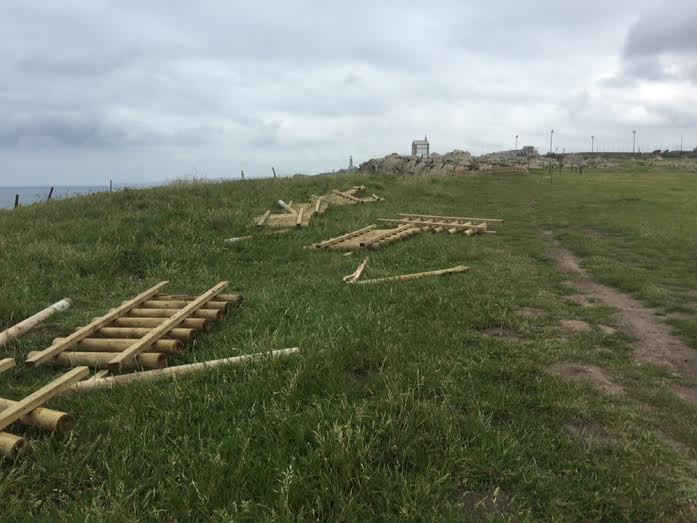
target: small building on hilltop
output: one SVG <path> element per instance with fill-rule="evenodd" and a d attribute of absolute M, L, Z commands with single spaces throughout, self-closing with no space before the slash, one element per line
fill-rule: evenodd
<path fill-rule="evenodd" d="M 429 143 L 426 135 L 424 140 L 414 140 L 412 143 L 412 156 L 428 157 L 430 153 L 430 148 Z"/>

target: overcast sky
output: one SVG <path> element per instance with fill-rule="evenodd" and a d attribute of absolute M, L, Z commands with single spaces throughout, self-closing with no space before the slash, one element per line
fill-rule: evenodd
<path fill-rule="evenodd" d="M 679 146 L 682 133 L 686 149 L 697 146 L 697 0 L 590 0 L 384 1 L 259 0 L 255 1 L 95 0 L 0 0 L 0 185 L 91 184 L 156 181 L 195 175 L 201 177 L 238 177 L 242 168 L 248 176 L 269 176 L 273 165 L 280 173 L 313 173 L 345 167 L 351 153 L 358 162 L 393 152 L 408 153 L 412 140 L 428 135 L 433 151 L 468 150 L 475 154 L 513 148 L 515 134 L 520 134 L 519 145 L 534 145 L 547 152 L 551 128 L 559 150 L 588 150 L 592 133 L 599 149 L 631 149 L 633 128 L 642 150 Z"/>

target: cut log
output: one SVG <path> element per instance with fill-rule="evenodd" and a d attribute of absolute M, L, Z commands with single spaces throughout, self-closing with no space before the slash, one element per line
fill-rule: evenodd
<path fill-rule="evenodd" d="M 114 359 L 114 353 L 104 352 L 79 352 L 65 351 L 55 357 L 47 363 L 56 367 L 70 368 L 79 365 L 95 369 L 108 369 L 110 361 Z M 160 353 L 143 353 L 134 358 L 122 364 L 121 369 L 130 371 L 142 369 L 161 369 L 165 367 L 167 362 L 167 355 Z"/>
<path fill-rule="evenodd" d="M 24 438 L 5 432 L 0 432 L 0 455 L 9 459 L 15 459 L 25 443 Z"/>
<path fill-rule="evenodd" d="M 159 318 L 170 318 L 177 314 L 179 311 L 185 309 L 142 309 L 134 309 L 127 314 L 132 317 Z M 215 309 L 200 309 L 191 314 L 193 317 L 211 320 L 220 320 L 225 316 L 224 311 Z"/>
<path fill-rule="evenodd" d="M 291 348 L 247 355 L 171 367 L 159 370 L 148 371 L 109 377 L 96 380 L 89 380 L 75 384 L 71 391 L 82 391 L 100 389 L 108 389 L 136 382 L 148 382 L 194 374 L 206 371 L 221 366 L 240 365 L 248 362 L 257 361 L 267 358 L 273 358 L 290 355 L 299 352 L 300 348 Z"/>
<path fill-rule="evenodd" d="M 105 315 L 93 321 L 88 325 L 64 339 L 60 344 L 54 345 L 40 352 L 35 353 L 35 356 L 26 360 L 26 364 L 31 367 L 37 366 L 70 347 L 79 341 L 89 336 L 118 317 L 129 311 L 158 293 L 164 287 L 169 283 L 167 281 L 163 281 L 148 290 L 109 312 Z"/>
<path fill-rule="evenodd" d="M 409 274 L 404 275 L 357 281 L 356 284 L 372 284 L 393 281 L 407 281 L 429 277 L 434 277 L 454 273 L 465 272 L 469 271 L 469 267 L 463 266 L 458 266 L 453 268 Z"/>
<path fill-rule="evenodd" d="M 0 373 L 1 373 L 15 367 L 16 363 L 14 358 L 6 358 L 1 360 L 0 361 Z"/>
<path fill-rule="evenodd" d="M 86 377 L 89 373 L 89 367 L 82 366 L 71 370 L 55 380 L 16 403 L 0 413 L 0 430 L 15 422 L 53 397 L 57 396 L 74 383 Z"/>
<path fill-rule="evenodd" d="M 137 339 L 142 337 L 148 333 L 151 329 L 149 328 L 142 328 L 111 327 L 106 327 L 99 330 L 96 334 L 104 338 Z M 169 338 L 187 343 L 191 342 L 196 337 L 197 329 L 185 328 L 174 328 L 165 337 Z"/>
<path fill-rule="evenodd" d="M 41 407 L 37 407 L 26 415 L 20 418 L 20 422 L 26 425 L 30 425 L 46 431 L 62 433 L 66 433 L 73 429 L 74 419 L 72 415 L 67 413 Z M 0 397 L 0 412 L 16 404 L 18 402 Z"/>
<path fill-rule="evenodd" d="M 115 357 L 109 364 L 109 371 L 115 371 L 121 369 L 122 365 L 151 346 L 157 340 L 177 326 L 190 315 L 194 315 L 209 301 L 213 300 L 217 294 L 220 294 L 228 285 L 227 280 L 219 283 L 183 308 L 176 311 L 168 320 L 152 330 L 149 334 L 137 341 L 127 349 Z"/>
<path fill-rule="evenodd" d="M 184 307 L 193 300 L 188 301 L 184 300 L 165 300 L 157 298 L 153 300 L 146 300 L 139 308 L 152 309 L 178 309 Z M 231 303 L 223 301 L 211 301 L 206 304 L 206 309 L 215 309 L 225 311 L 232 307 Z"/>
<path fill-rule="evenodd" d="M 199 295 L 183 294 L 159 294 L 153 299 L 160 300 L 170 300 L 191 302 L 199 297 Z M 228 302 L 235 306 L 241 304 L 243 300 L 241 293 L 227 294 L 222 293 L 216 296 L 214 303 L 221 302 Z"/>
<path fill-rule="evenodd" d="M 68 351 L 64 351 L 65 353 L 80 352 L 90 352 L 113 353 L 122 352 L 137 341 L 133 339 L 86 338 L 78 343 Z M 147 349 L 147 352 L 156 353 L 161 353 L 165 355 L 180 356 L 184 354 L 184 350 L 182 342 L 178 340 L 166 339 L 159 339 Z M 146 334 L 150 333 L 152 328 Z M 61 340 L 58 339 L 53 342 Z"/>
<path fill-rule="evenodd" d="M 118 327 L 141 328 L 147 328 L 156 327 L 167 321 L 167 317 L 152 318 L 134 317 L 125 317 L 114 320 L 113 325 Z M 212 329 L 212 324 L 210 320 L 199 318 L 187 318 L 179 325 L 182 327 L 208 332 Z"/>
<path fill-rule="evenodd" d="M 11 340 L 19 337 L 33 329 L 37 325 L 41 323 L 56 313 L 67 310 L 72 304 L 70 299 L 66 298 L 59 301 L 8 329 L 0 333 L 0 347 L 3 346 Z"/>

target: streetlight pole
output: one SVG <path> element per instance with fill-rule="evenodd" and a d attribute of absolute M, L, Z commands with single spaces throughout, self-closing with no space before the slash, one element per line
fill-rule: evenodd
<path fill-rule="evenodd" d="M 595 137 L 593 134 L 591 137 L 591 153 L 595 152 L 594 151 L 594 141 Z"/>
<path fill-rule="evenodd" d="M 636 137 L 636 130 L 633 130 L 633 146 L 632 150 L 633 154 L 635 153 Z"/>
<path fill-rule="evenodd" d="M 553 149 L 553 136 L 554 130 L 551 130 L 550 135 L 550 147 L 549 152 L 551 156 Z"/>
<path fill-rule="evenodd" d="M 517 133 L 515 136 L 515 152 L 517 152 L 518 146 L 517 148 L 518 142 L 519 135 Z"/>

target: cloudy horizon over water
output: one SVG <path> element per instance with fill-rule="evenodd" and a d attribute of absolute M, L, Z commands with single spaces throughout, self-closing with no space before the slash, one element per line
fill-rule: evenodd
<path fill-rule="evenodd" d="M 281 174 L 329 172 L 347 166 L 350 154 L 357 163 L 394 152 L 407 153 L 412 140 L 428 135 L 434 152 L 444 153 L 456 148 L 479 154 L 513 148 L 515 134 L 519 143 L 548 151 L 550 130 L 554 128 L 554 147 L 569 152 L 589 150 L 592 134 L 598 151 L 631 151 L 634 129 L 641 151 L 697 147 L 697 5 L 696 1 L 617 0 L 613 2 L 491 1 L 484 4 L 451 0 L 318 3 L 307 0 L 227 3 L 205 0 L 196 3 L 153 1 L 64 0 L 59 2 L 4 0 L 0 10 L 0 185 L 108 185 L 109 179 L 123 183 L 160 181 L 185 177 L 229 178 L 271 176 L 272 165 Z"/>

